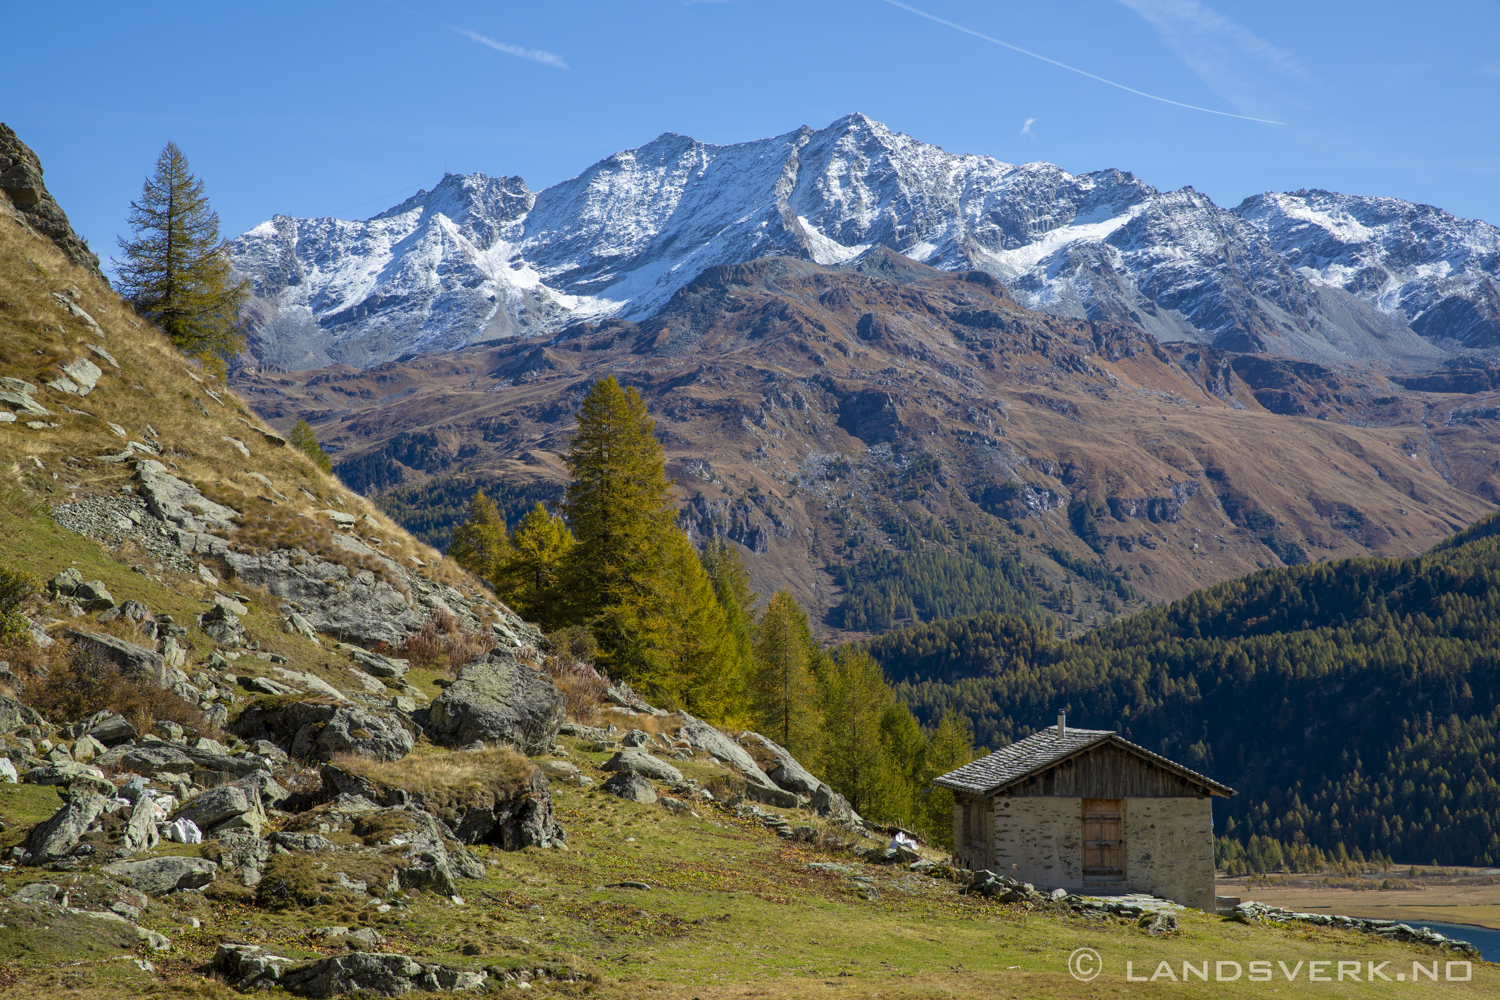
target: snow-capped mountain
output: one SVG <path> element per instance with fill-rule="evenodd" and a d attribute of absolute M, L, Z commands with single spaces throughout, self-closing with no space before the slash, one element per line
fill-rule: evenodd
<path fill-rule="evenodd" d="M 364 222 L 276 217 L 231 242 L 234 266 L 254 282 L 252 349 L 263 363 L 292 370 L 342 362 L 362 368 L 398 357 L 512 335 L 549 332 L 581 319 L 646 318 L 707 267 L 782 253 L 830 265 L 849 262 L 880 243 L 934 267 L 990 271 L 1030 307 L 1066 315 L 1127 320 L 1166 340 L 1196 340 L 1239 351 L 1268 351 L 1326 362 L 1383 361 L 1401 366 L 1430 367 L 1443 353 L 1406 324 L 1415 302 L 1427 303 L 1423 315 L 1457 315 L 1460 300 L 1491 325 L 1465 342 L 1494 343 L 1497 324 L 1494 227 L 1462 222 L 1431 209 L 1376 199 L 1344 199 L 1354 207 L 1308 209 L 1310 195 L 1262 195 L 1229 212 L 1190 188 L 1164 193 L 1116 169 L 1074 176 L 1048 163 L 1012 165 L 984 156 L 953 154 L 852 114 L 828 126 L 731 146 L 713 146 L 674 133 L 602 160 L 577 177 L 533 194 L 521 179 L 449 174 L 434 188 Z M 1400 216 L 1403 210 L 1457 236 L 1413 245 L 1413 223 L 1361 224 L 1364 243 L 1337 242 L 1354 230 L 1342 218 Z M 1375 294 L 1352 277 L 1379 267 L 1388 276 Z M 1441 246 L 1468 255 L 1451 260 Z"/>
<path fill-rule="evenodd" d="M 1316 189 L 1283 194 L 1269 193 L 1246 199 L 1233 212 L 1260 229 L 1294 269 L 1315 281 L 1345 289 L 1389 315 L 1401 314 L 1413 330 L 1434 341 L 1454 341 L 1469 347 L 1500 347 L 1500 228 L 1481 221 L 1460 219 L 1436 207 L 1387 198 L 1344 195 Z"/>

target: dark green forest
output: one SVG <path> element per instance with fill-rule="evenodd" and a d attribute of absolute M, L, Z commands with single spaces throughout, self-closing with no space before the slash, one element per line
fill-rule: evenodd
<path fill-rule="evenodd" d="M 997 613 L 919 626 L 884 635 L 867 643 L 901 697 L 927 726 L 952 710 L 972 720 L 976 743 L 995 749 L 1053 722 L 1060 708 L 1080 727 L 1119 729 L 1123 736 L 1236 787 L 1238 796 L 1215 804 L 1217 832 L 1248 845 L 1252 837 L 1395 857 L 1400 863 L 1493 865 L 1500 861 L 1500 546 L 1500 514 L 1487 518 L 1421 556 L 1408 559 L 1367 558 L 1267 570 L 1197 592 L 1169 605 L 1147 610 L 1073 641 L 1058 641 L 1026 620 Z"/>
<path fill-rule="evenodd" d="M 378 507 L 421 541 L 444 552 L 451 542 L 453 526 L 464 521 L 469 500 L 481 489 L 493 500 L 508 524 L 513 525 L 538 502 L 554 503 L 561 499 L 563 490 L 560 485 L 545 482 L 515 483 L 491 477 L 460 475 L 397 488 L 373 498 Z"/>

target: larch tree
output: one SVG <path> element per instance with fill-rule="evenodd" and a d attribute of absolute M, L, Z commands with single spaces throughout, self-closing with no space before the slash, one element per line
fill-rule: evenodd
<path fill-rule="evenodd" d="M 759 595 L 750 589 L 749 574 L 736 548 L 725 540 L 713 538 L 704 547 L 700 558 L 704 569 L 712 583 L 717 599 L 725 614 L 726 627 L 731 637 L 735 655 L 740 662 L 747 678 L 752 670 L 754 661 L 754 627 L 753 608 Z"/>
<path fill-rule="evenodd" d="M 864 649 L 842 646 L 825 667 L 818 760 L 822 777 L 846 798 L 856 811 L 877 816 L 887 808 L 890 768 L 881 724 L 887 709 L 894 704 L 894 696 L 875 660 Z"/>
<path fill-rule="evenodd" d="M 504 517 L 482 489 L 475 493 L 468 504 L 465 521 L 455 526 L 447 554 L 467 570 L 494 587 L 498 572 L 511 553 Z"/>
<path fill-rule="evenodd" d="M 120 277 L 120 293 L 146 318 L 158 325 L 181 351 L 222 379 L 229 360 L 243 349 L 245 340 L 238 313 L 248 293 L 250 283 L 235 276 L 230 266 L 227 243 L 220 241 L 218 216 L 209 205 L 202 180 L 193 175 L 183 152 L 170 141 L 157 159 L 154 172 L 145 182 L 140 199 L 132 202 L 128 222 L 134 236 L 118 240 L 124 259 L 115 261 Z"/>
<path fill-rule="evenodd" d="M 951 850 L 953 846 L 953 814 L 954 796 L 953 791 L 930 784 L 936 777 L 969 763 L 977 757 L 973 743 L 972 726 L 966 717 L 949 712 L 944 715 L 935 731 L 928 738 L 923 771 L 920 782 L 921 808 L 918 824 L 925 832 L 930 842 Z"/>
<path fill-rule="evenodd" d="M 813 666 L 820 653 L 812 634 L 806 613 L 789 590 L 780 590 L 770 598 L 757 624 L 752 685 L 758 726 L 795 756 L 803 756 L 813 750 L 816 736 L 816 693 Z"/>
<path fill-rule="evenodd" d="M 332 472 L 331 459 L 323 449 L 317 440 L 313 430 L 306 420 L 300 420 L 293 428 L 290 437 L 290 443 L 312 459 L 319 468 L 326 472 Z"/>
<path fill-rule="evenodd" d="M 549 631 L 557 627 L 564 618 L 557 584 L 563 564 L 575 544 L 575 539 L 563 519 L 539 503 L 516 524 L 509 537 L 509 546 L 497 561 L 494 583 L 498 595 L 526 620 L 538 622 Z"/>
<path fill-rule="evenodd" d="M 669 704 L 683 707 L 693 714 L 717 724 L 738 727 L 750 721 L 744 710 L 746 684 L 745 665 L 736 654 L 734 637 L 710 577 L 686 534 L 674 526 L 663 540 L 664 562 L 658 593 L 662 628 L 658 648 L 652 651 L 652 674 L 647 686 L 663 695 Z"/>
<path fill-rule="evenodd" d="M 612 376 L 596 382 L 580 406 L 577 431 L 564 458 L 571 476 L 562 507 L 577 543 L 564 571 L 573 620 L 591 626 L 599 645 L 599 664 L 627 681 L 648 675 L 657 667 L 668 623 L 659 588 L 666 561 L 664 542 L 675 530 L 676 511 L 664 467 L 664 454 L 643 400 L 634 388 L 622 389 Z"/>

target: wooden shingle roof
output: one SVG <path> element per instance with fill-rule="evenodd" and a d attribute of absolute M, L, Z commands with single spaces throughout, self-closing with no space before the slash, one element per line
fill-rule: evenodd
<path fill-rule="evenodd" d="M 1214 795 L 1232 796 L 1233 789 L 1122 738 L 1114 731 L 1080 729 L 1069 726 L 1060 738 L 1055 728 L 1049 727 L 986 756 L 936 778 L 934 785 L 972 794 L 989 795 L 1022 781 L 1063 761 L 1107 743 L 1113 745 L 1205 787 Z"/>

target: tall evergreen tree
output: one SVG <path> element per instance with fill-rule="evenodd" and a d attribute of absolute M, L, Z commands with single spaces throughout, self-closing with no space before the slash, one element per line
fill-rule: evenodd
<path fill-rule="evenodd" d="M 465 522 L 454 527 L 452 541 L 447 554 L 467 570 L 493 586 L 501 566 L 511 551 L 504 518 L 482 489 L 475 492 L 468 505 Z"/>
<path fill-rule="evenodd" d="M 790 591 L 782 590 L 774 594 L 767 603 L 757 627 L 755 650 L 755 670 L 752 684 L 758 727 L 778 741 L 796 757 L 813 749 L 816 731 L 816 692 L 812 667 L 820 652 L 811 633 L 807 615 Z"/>
<path fill-rule="evenodd" d="M 558 590 L 558 578 L 563 564 L 575 544 L 574 537 L 563 519 L 539 503 L 516 524 L 509 537 L 509 544 L 496 561 L 494 584 L 497 594 L 526 620 L 538 622 L 549 631 L 562 622 L 561 597 Z"/>
<path fill-rule="evenodd" d="M 886 810 L 889 784 L 889 765 L 881 724 L 886 711 L 894 702 L 894 697 L 874 659 L 862 649 L 846 646 L 841 648 L 826 666 L 822 702 L 823 715 L 818 758 L 824 780 L 846 797 L 857 811 L 875 816 Z"/>
<path fill-rule="evenodd" d="M 314 432 L 306 420 L 299 420 L 292 430 L 290 437 L 290 443 L 312 459 L 324 472 L 332 472 L 331 460 L 317 440 Z"/>
<path fill-rule="evenodd" d="M 660 664 L 652 653 L 663 648 L 662 630 L 668 625 L 656 591 L 666 562 L 664 542 L 675 528 L 675 509 L 663 463 L 664 455 L 645 405 L 635 388 L 622 389 L 612 376 L 596 382 L 581 404 L 577 430 L 565 460 L 572 477 L 562 506 L 577 543 L 564 569 L 573 620 L 590 625 L 598 641 L 601 666 L 627 680 L 650 675 Z"/>
<path fill-rule="evenodd" d="M 210 208 L 201 180 L 191 173 L 186 156 L 170 141 L 157 159 L 154 174 L 145 181 L 140 200 L 132 202 L 128 222 L 135 236 L 118 240 L 125 259 L 116 261 L 120 276 L 122 294 L 145 317 L 160 326 L 183 353 L 197 360 L 222 379 L 227 360 L 244 348 L 244 338 L 238 313 L 248 293 L 249 283 L 232 274 L 226 243 L 220 241 L 218 215 Z"/>

